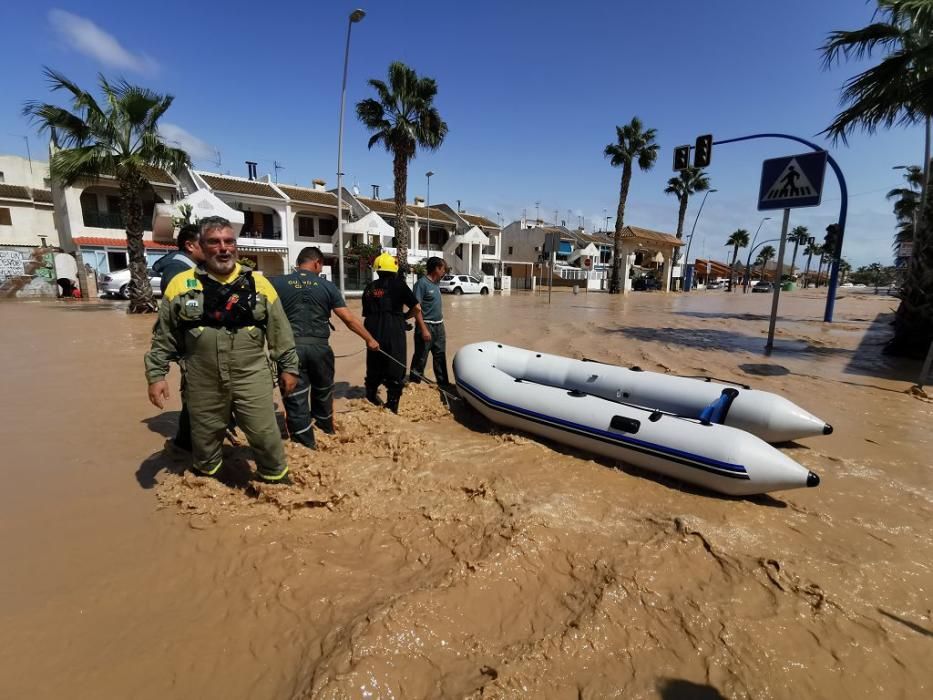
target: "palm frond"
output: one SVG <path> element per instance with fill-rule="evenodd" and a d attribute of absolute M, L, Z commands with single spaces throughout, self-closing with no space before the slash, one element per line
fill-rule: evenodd
<path fill-rule="evenodd" d="M 893 24 L 885 22 L 876 22 L 861 29 L 846 31 L 842 30 L 830 32 L 826 42 L 820 49 L 823 55 L 823 69 L 828 69 L 844 58 L 860 60 L 870 57 L 875 48 L 897 46 L 905 39 L 904 29 Z"/>
<path fill-rule="evenodd" d="M 54 128 L 59 137 L 61 143 L 66 146 L 77 146 L 84 145 L 91 136 L 91 130 L 83 119 L 63 108 L 54 105 L 31 101 L 24 104 L 23 113 L 41 131 L 46 131 Z"/>

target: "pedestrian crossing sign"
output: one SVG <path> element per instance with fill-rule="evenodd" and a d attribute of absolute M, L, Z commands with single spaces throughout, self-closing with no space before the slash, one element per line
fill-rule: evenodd
<path fill-rule="evenodd" d="M 770 159 L 763 162 L 758 205 L 759 210 L 785 209 L 816 206 L 820 204 L 827 158 L 825 150 L 792 156 Z"/>

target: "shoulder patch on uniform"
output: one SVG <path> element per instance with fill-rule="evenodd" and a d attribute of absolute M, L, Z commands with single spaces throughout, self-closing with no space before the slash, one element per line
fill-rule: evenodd
<path fill-rule="evenodd" d="M 187 279 L 186 282 L 186 287 L 190 289 L 191 288 L 196 288 L 198 284 L 197 280 L 195 279 Z"/>

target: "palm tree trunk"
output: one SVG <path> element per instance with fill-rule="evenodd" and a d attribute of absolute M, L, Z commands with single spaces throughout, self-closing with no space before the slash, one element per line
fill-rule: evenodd
<path fill-rule="evenodd" d="M 735 268 L 739 247 L 735 243 L 734 248 L 733 258 L 730 267 L 730 280 L 729 291 L 734 293 L 735 287 Z"/>
<path fill-rule="evenodd" d="M 396 150 L 394 154 L 393 165 L 395 208 L 395 224 L 397 255 L 400 274 L 406 274 L 408 270 L 409 231 L 406 212 L 408 159 L 405 153 Z"/>
<path fill-rule="evenodd" d="M 678 225 L 677 228 L 676 236 L 678 240 L 682 239 L 684 223 L 686 214 L 689 196 L 685 193 L 679 199 Z M 681 250 L 679 245 L 674 252 L 672 263 L 672 267 L 677 264 L 680 258 Z"/>
<path fill-rule="evenodd" d="M 129 294 L 130 299 L 128 313 L 151 313 L 156 311 L 157 307 L 149 281 L 143 237 L 143 208 L 141 195 L 145 182 L 141 175 L 136 174 L 120 181 L 121 207 L 126 227 L 127 249 L 130 273 Z"/>
<path fill-rule="evenodd" d="M 620 275 L 621 266 L 622 234 L 624 223 L 624 214 L 632 173 L 631 163 L 624 163 L 622 171 L 619 200 L 615 228 L 613 246 L 613 262 L 609 294 L 617 294 L 621 292 Z"/>
<path fill-rule="evenodd" d="M 790 274 L 793 278 L 797 252 L 798 252 L 799 241 L 795 241 L 794 245 L 794 249 L 792 259 L 792 263 L 790 269 Z"/>
<path fill-rule="evenodd" d="M 806 289 L 809 283 L 809 271 L 811 266 L 812 256 L 813 252 L 810 252 L 808 258 L 804 278 L 805 278 L 804 287 Z"/>
<path fill-rule="evenodd" d="M 818 272 L 816 280 L 816 288 L 820 288 L 822 269 L 824 262 L 824 257 L 825 256 L 821 255 L 819 261 Z"/>

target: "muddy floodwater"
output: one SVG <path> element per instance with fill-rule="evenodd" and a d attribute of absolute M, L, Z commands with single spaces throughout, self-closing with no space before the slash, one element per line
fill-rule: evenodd
<path fill-rule="evenodd" d="M 840 294 L 834 324 L 822 324 L 823 297 L 814 290 L 783 295 L 775 352 L 764 355 L 770 295 L 634 293 L 621 298 L 596 293 L 504 296 L 444 298 L 450 356 L 465 343 L 487 340 L 673 374 L 719 377 L 780 393 L 834 425 L 835 433 L 780 447 L 823 479 L 820 487 L 743 499 L 723 498 L 494 426 L 458 401 L 448 409 L 426 385 L 406 389 L 398 417 L 362 402 L 363 344 L 342 326 L 332 339 L 337 359 L 337 436 L 319 436 L 318 452 L 287 446 L 294 482 L 286 488 L 252 483 L 250 451 L 228 446 L 222 481 L 192 476 L 182 457 L 162 450 L 178 416 L 177 371 L 173 368 L 171 404 L 161 413 L 147 402 L 142 363 L 153 318 L 128 317 L 118 302 L 0 303 L 0 429 L 3 493 L 0 516 L 0 698 L 917 698 L 933 696 L 933 401 L 911 388 L 920 363 L 886 360 L 880 354 L 896 299 L 862 292 Z"/>

